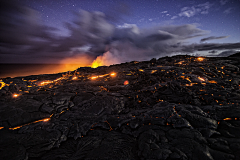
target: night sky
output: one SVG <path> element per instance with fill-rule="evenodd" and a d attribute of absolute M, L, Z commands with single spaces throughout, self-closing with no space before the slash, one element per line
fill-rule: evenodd
<path fill-rule="evenodd" d="M 136 60 L 145 60 L 178 54 L 204 55 L 219 56 L 226 56 L 240 51 L 240 0 L 214 0 L 208 1 L 200 0 L 196 1 L 168 0 L 64 0 L 33 0 L 5 1 L 1 0 L 0 21 L 0 63 L 83 63 L 83 61 L 90 63 L 98 56 L 104 65 Z"/>

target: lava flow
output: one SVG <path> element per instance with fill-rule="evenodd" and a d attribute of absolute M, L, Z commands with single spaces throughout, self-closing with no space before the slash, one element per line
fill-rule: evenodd
<path fill-rule="evenodd" d="M 91 159 L 93 155 L 97 156 L 102 155 L 102 159 L 116 159 L 125 155 L 134 156 L 121 159 L 179 159 L 197 159 L 202 156 L 206 159 L 217 159 L 224 156 L 228 159 L 233 159 L 239 155 L 235 146 L 239 146 L 240 97 L 239 93 L 240 81 L 239 61 L 220 57 L 211 57 L 205 58 L 189 56 L 175 56 L 140 62 L 133 61 L 121 64 L 102 67 L 98 67 L 101 63 L 95 62 L 93 66 L 99 68 L 81 67 L 74 71 L 50 75 L 41 75 L 13 78 L 4 78 L 0 80 L 0 131 L 1 135 L 0 146 L 4 146 L 5 150 L 21 154 L 20 158 L 12 154 L 5 153 L 9 158 L 0 158 L 1 159 L 62 159 L 72 159 Z M 189 149 L 189 145 L 197 146 Z M 83 152 L 78 152 L 80 148 Z M 206 154 L 206 148 L 209 149 Z"/>

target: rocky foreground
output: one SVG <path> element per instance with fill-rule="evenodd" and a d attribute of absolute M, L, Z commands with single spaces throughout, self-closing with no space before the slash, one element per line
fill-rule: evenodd
<path fill-rule="evenodd" d="M 235 58 L 219 58 L 183 56 L 173 56 L 142 62 L 133 62 L 93 69 L 85 67 L 72 72 L 50 75 L 42 75 L 12 78 L 3 78 L 0 82 L 0 159 L 8 160 L 34 160 L 38 159 L 47 160 L 111 159 L 140 159 L 187 160 L 203 159 L 205 160 L 240 159 L 240 60 Z"/>

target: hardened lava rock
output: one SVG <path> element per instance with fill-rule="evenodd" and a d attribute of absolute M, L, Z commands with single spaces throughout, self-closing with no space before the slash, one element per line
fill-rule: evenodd
<path fill-rule="evenodd" d="M 48 75 L 41 75 L 11 78 L 1 78 L 0 83 L 0 159 L 23 160 L 67 160 L 90 159 L 126 159 L 133 160 L 138 159 L 181 160 L 196 160 L 200 159 L 211 160 L 236 160 L 240 159 L 240 80 L 240 60 L 236 58 L 175 56 L 140 62 L 129 62 L 107 67 L 99 67 L 95 69 L 87 67 L 83 67 L 71 72 Z"/>

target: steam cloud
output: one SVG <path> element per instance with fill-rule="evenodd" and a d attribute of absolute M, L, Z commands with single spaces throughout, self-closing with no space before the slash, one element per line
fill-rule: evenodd
<path fill-rule="evenodd" d="M 186 43 L 189 39 L 206 35 L 208 32 L 203 30 L 192 24 L 188 24 L 177 26 L 172 25 L 168 26 L 161 26 L 149 28 L 139 28 L 135 25 L 129 25 L 127 24 L 122 27 L 115 27 L 110 21 L 109 17 L 113 18 L 100 12 L 93 12 L 81 11 L 76 14 L 77 18 L 73 23 L 66 23 L 66 26 L 70 32 L 70 36 L 66 37 L 59 37 L 52 33 L 58 29 L 54 28 L 48 27 L 40 23 L 41 21 L 40 16 L 37 11 L 8 1 L 1 1 L 0 10 L 0 57 L 21 57 L 21 55 L 38 58 L 44 60 L 48 58 L 54 59 L 58 62 L 68 58 L 69 61 L 84 54 L 87 59 L 95 59 L 97 56 L 99 61 L 101 61 L 102 65 L 107 65 L 129 61 L 138 60 L 148 60 L 148 59 L 161 57 L 178 53 L 192 53 L 196 51 L 204 51 L 232 49 L 240 49 L 240 43 L 230 43 L 218 44 L 214 43 L 202 44 L 188 44 Z M 214 37 L 202 38 L 202 42 L 207 40 L 225 38 L 226 36 L 221 37 Z M 0 62 L 4 62 L 4 58 L 1 58 Z"/>

